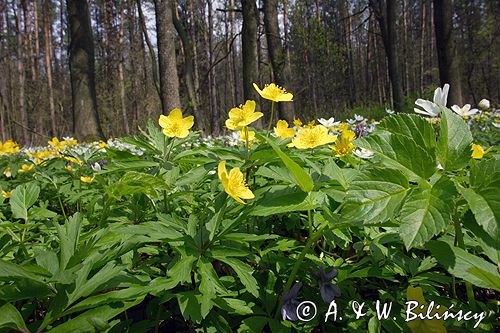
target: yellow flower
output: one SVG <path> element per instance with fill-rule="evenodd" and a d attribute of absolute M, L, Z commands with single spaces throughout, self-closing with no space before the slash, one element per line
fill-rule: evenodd
<path fill-rule="evenodd" d="M 276 102 L 285 102 L 292 101 L 293 99 L 293 94 L 287 92 L 285 88 L 280 87 L 273 83 L 265 85 L 264 89 L 260 90 L 256 83 L 253 83 L 253 85 L 256 90 L 262 98 L 270 100 Z"/>
<path fill-rule="evenodd" d="M 6 191 L 2 190 L 2 197 L 5 199 L 11 198 L 12 194 L 12 192 L 10 191 Z"/>
<path fill-rule="evenodd" d="M 337 135 L 329 135 L 328 130 L 325 126 L 321 125 L 317 125 L 311 128 L 303 127 L 298 133 L 297 137 L 294 138 L 289 146 L 294 147 L 301 149 L 313 148 L 333 142 L 337 139 Z"/>
<path fill-rule="evenodd" d="M 103 149 L 109 147 L 109 146 L 106 142 L 102 141 L 99 141 L 98 145 L 99 147 L 99 149 Z"/>
<path fill-rule="evenodd" d="M 170 112 L 168 116 L 160 115 L 159 121 L 159 125 L 163 128 L 163 132 L 166 136 L 171 137 L 184 138 L 189 135 L 189 129 L 191 129 L 194 124 L 194 116 L 188 116 L 184 118 L 180 109 L 176 108 Z"/>
<path fill-rule="evenodd" d="M 335 146 L 328 146 L 336 152 L 336 157 L 341 157 L 346 155 L 356 147 L 352 144 L 352 142 L 356 137 L 354 132 L 350 130 L 343 130 L 341 135 L 340 140 L 338 138 L 335 142 Z"/>
<path fill-rule="evenodd" d="M 65 142 L 67 145 L 72 146 L 76 146 L 78 141 L 76 140 L 78 139 L 71 138 L 67 138 L 62 142 Z"/>
<path fill-rule="evenodd" d="M 247 139 L 247 131 L 248 133 L 248 141 L 250 142 L 254 140 L 255 138 L 255 132 L 247 129 L 246 131 L 244 127 L 239 133 L 241 138 L 241 140 L 246 141 Z"/>
<path fill-rule="evenodd" d="M 59 141 L 59 139 L 55 137 L 52 140 L 48 141 L 48 144 L 53 147 L 59 150 L 63 150 L 67 145 L 68 144 L 64 141 Z"/>
<path fill-rule="evenodd" d="M 12 176 L 10 167 L 7 167 L 3 172 L 4 175 L 8 178 L 10 178 Z"/>
<path fill-rule="evenodd" d="M 284 138 L 282 139 L 291 138 L 295 136 L 295 131 L 293 128 L 289 128 L 289 124 L 284 120 L 278 120 L 276 127 L 274 127 L 274 133 L 279 137 Z"/>
<path fill-rule="evenodd" d="M 480 159 L 492 149 L 492 147 L 489 148 L 485 151 L 483 147 L 479 145 L 475 144 L 472 144 L 471 150 L 472 150 L 471 158 L 472 157 L 475 159 Z"/>
<path fill-rule="evenodd" d="M 341 123 L 338 127 L 339 131 L 342 132 L 349 130 L 349 124 L 347 123 Z"/>
<path fill-rule="evenodd" d="M 218 166 L 218 176 L 223 186 L 226 193 L 233 198 L 238 202 L 242 204 L 247 204 L 241 199 L 253 199 L 255 196 L 246 184 L 242 173 L 239 168 L 234 168 L 230 170 L 229 174 L 227 173 L 226 166 L 226 161 L 221 161 Z"/>
<path fill-rule="evenodd" d="M 94 177 L 89 177 L 81 176 L 80 179 L 82 182 L 89 183 L 93 181 L 94 179 Z"/>
<path fill-rule="evenodd" d="M 411 313 L 416 316 L 413 320 L 406 322 L 412 333 L 425 333 L 429 332 L 436 333 L 446 333 L 447 331 L 444 325 L 444 319 L 438 319 L 436 317 L 442 318 L 444 314 L 448 309 L 442 305 L 438 308 L 433 306 L 429 309 L 429 305 L 424 299 L 422 288 L 409 286 L 407 290 L 407 309 L 411 309 Z M 429 312 L 429 317 L 433 317 L 433 319 L 423 319 L 419 318 L 419 315 L 424 316 Z M 431 304 L 435 304 L 431 302 Z"/>
<path fill-rule="evenodd" d="M 225 123 L 227 128 L 233 130 L 238 130 L 245 126 L 247 126 L 262 117 L 263 113 L 259 112 L 255 112 L 256 103 L 252 100 L 247 100 L 245 104 L 240 106 L 239 108 L 232 108 L 229 112 L 229 119 L 227 119 Z"/>
<path fill-rule="evenodd" d="M 312 128 L 315 126 L 315 120 L 311 120 L 313 121 L 308 122 L 307 126 L 306 124 L 305 127 Z"/>
<path fill-rule="evenodd" d="M 27 164 L 23 164 L 21 168 L 19 170 L 18 168 L 18 173 L 22 173 L 27 172 L 33 169 L 35 165 L 34 164 L 28 165 Z"/>
<path fill-rule="evenodd" d="M 303 124 L 301 120 L 299 119 L 301 118 L 294 118 L 293 122 L 294 124 L 297 128 L 301 128 Z"/>
<path fill-rule="evenodd" d="M 67 166 L 65 166 L 65 169 L 71 172 L 75 172 L 77 170 L 70 165 Z M 86 178 L 88 178 L 87 176 Z"/>
<path fill-rule="evenodd" d="M 0 155 L 10 154 L 14 154 L 18 152 L 19 152 L 19 148 L 18 144 L 11 140 L 8 140 L 4 143 L 3 144 L 0 140 Z"/>
<path fill-rule="evenodd" d="M 73 163 L 80 164 L 81 166 L 82 162 L 82 161 L 74 157 L 70 156 L 64 156 L 64 159 Z"/>

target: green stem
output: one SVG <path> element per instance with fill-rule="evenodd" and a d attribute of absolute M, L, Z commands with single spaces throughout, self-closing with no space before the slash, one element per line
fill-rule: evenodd
<path fill-rule="evenodd" d="M 167 153 L 166 154 L 165 159 L 164 157 L 164 162 L 168 161 L 169 157 L 173 147 L 175 140 L 175 138 L 172 138 L 172 140 Z"/>
<path fill-rule="evenodd" d="M 245 137 L 246 147 L 246 158 L 248 161 L 249 155 L 249 133 L 248 128 L 246 125 L 244 128 Z"/>
<path fill-rule="evenodd" d="M 271 115 L 268 126 L 268 132 L 270 132 L 274 118 L 274 103 L 276 102 L 272 101 L 271 111 Z"/>
<path fill-rule="evenodd" d="M 465 250 L 466 249 L 463 237 L 462 227 L 460 223 L 458 218 L 454 220 L 455 234 L 455 244 L 459 247 Z M 465 284 L 467 297 L 469 305 L 474 309 L 476 306 L 475 298 L 472 285 L 470 282 L 464 281 Z"/>

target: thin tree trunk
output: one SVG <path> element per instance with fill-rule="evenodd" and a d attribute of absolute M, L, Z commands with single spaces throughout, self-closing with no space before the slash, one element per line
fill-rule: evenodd
<path fill-rule="evenodd" d="M 50 36 L 49 21 L 50 8 L 49 5 L 48 0 L 43 0 L 43 6 L 44 10 L 43 21 L 44 45 L 45 55 L 45 63 L 47 82 L 49 105 L 51 132 L 51 136 L 57 136 L 56 124 L 56 120 L 54 100 L 53 84 L 52 75 L 51 50 L 51 45 L 49 44 L 51 40 Z"/>
<path fill-rule="evenodd" d="M 453 12 L 452 0 L 434 0 L 434 17 L 436 41 L 436 45 L 438 57 L 438 61 L 440 81 L 442 86 L 446 83 L 450 84 L 450 88 L 448 98 L 448 104 L 450 105 L 457 104 L 462 106 L 462 101 L 461 82 L 459 68 L 459 59 L 457 55 L 453 34 L 453 24 L 452 20 Z"/>
<path fill-rule="evenodd" d="M 124 33 L 124 19 L 125 4 L 124 0 L 120 1 L 120 15 L 119 32 L 118 41 L 119 49 L 118 74 L 120 94 L 120 105 L 122 117 L 123 125 L 123 129 L 127 136 L 130 132 L 129 124 L 129 120 L 127 115 L 125 95 L 124 68 L 124 49 L 123 45 Z"/>
<path fill-rule="evenodd" d="M 39 36 L 38 5 L 38 0 L 34 0 L 33 3 L 34 28 L 34 34 L 35 54 L 34 53 L 35 61 L 35 81 L 36 79 L 37 81 L 40 70 L 40 63 L 39 65 L 40 58 L 40 47 Z"/>
<path fill-rule="evenodd" d="M 245 100 L 253 100 L 258 101 L 258 95 L 253 87 L 253 83 L 257 83 L 258 79 L 258 66 L 257 59 L 258 61 L 257 40 L 257 25 L 258 27 L 257 18 L 259 17 L 256 5 L 255 0 L 241 0 L 243 15 L 242 38 L 243 77 L 243 92 Z"/>
<path fill-rule="evenodd" d="M 420 96 L 423 96 L 425 84 L 424 72 L 425 62 L 425 52 L 426 30 L 426 19 L 427 21 L 426 14 L 426 0 L 422 0 L 421 7 L 421 29 L 420 52 L 419 74 L 420 78 L 420 88 L 419 90 Z"/>
<path fill-rule="evenodd" d="M 159 67 L 160 91 L 160 97 L 162 108 L 162 113 L 168 114 L 172 109 L 181 107 L 179 92 L 179 81 L 177 71 L 175 48 L 175 34 L 172 19 L 172 0 L 155 0 L 156 23 Z"/>
<path fill-rule="evenodd" d="M 140 26 L 143 33 L 144 39 L 148 48 L 150 54 L 152 65 L 152 73 L 153 77 L 154 85 L 161 100 L 160 86 L 159 81 L 158 65 L 156 55 L 148 34 L 144 16 L 142 9 L 141 0 L 136 0 L 139 17 Z"/>
<path fill-rule="evenodd" d="M 206 56 L 208 60 L 208 64 L 209 72 L 207 73 L 208 77 L 208 85 L 210 108 L 210 130 L 212 134 L 217 135 L 220 133 L 219 118 L 219 111 L 217 105 L 217 99 L 215 83 L 215 68 L 212 68 L 214 63 L 213 58 L 213 28 L 212 5 L 212 0 L 207 0 L 207 12 L 204 16 L 207 16 L 208 22 L 207 29 L 204 30 L 205 50 Z M 205 13 L 205 6 L 203 12 Z"/>
<path fill-rule="evenodd" d="M 69 59 L 72 91 L 73 129 L 75 135 L 82 139 L 86 140 L 95 138 L 97 136 L 103 137 L 98 114 L 95 84 L 94 61 L 94 50 L 89 9 L 88 4 L 86 0 L 67 0 L 68 22 L 70 33 Z"/>
<path fill-rule="evenodd" d="M 16 26 L 17 30 L 16 34 L 17 40 L 17 64 L 19 91 L 18 101 L 19 109 L 21 116 L 22 132 L 22 140 L 25 145 L 30 145 L 30 139 L 28 131 L 28 114 L 26 106 L 25 87 L 25 75 L 24 62 L 23 41 L 22 23 L 21 19 L 22 13 L 22 7 L 21 0 L 17 0 L 17 9 Z"/>
<path fill-rule="evenodd" d="M 235 105 L 241 102 L 241 89 L 240 87 L 241 83 L 239 70 L 238 63 L 237 44 L 235 40 L 232 45 L 231 54 L 232 58 L 231 65 L 232 63 L 233 79 L 234 95 L 233 97 Z M 235 37 L 236 27 L 235 8 L 235 4 L 234 0 L 230 0 L 230 8 L 232 9 L 230 13 L 230 37 L 231 39 Z"/>

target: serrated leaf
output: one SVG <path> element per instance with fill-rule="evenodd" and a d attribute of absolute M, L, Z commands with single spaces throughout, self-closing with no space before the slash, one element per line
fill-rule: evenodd
<path fill-rule="evenodd" d="M 327 200 L 325 194 L 321 192 L 312 192 L 308 193 L 302 192 L 276 191 L 264 196 L 263 200 L 259 200 L 258 204 L 251 210 L 250 215 L 257 216 L 265 216 L 296 211 L 304 211 L 316 208 L 324 204 Z"/>
<path fill-rule="evenodd" d="M 471 254 L 460 248 L 452 246 L 444 241 L 430 241 L 426 246 L 437 260 L 450 274 L 463 279 L 479 287 L 486 288 L 491 288 L 500 291 L 500 275 L 496 266 L 477 256 Z"/>
<path fill-rule="evenodd" d="M 417 145 L 423 147 L 427 150 L 434 150 L 436 147 L 436 137 L 432 125 L 425 119 L 417 115 L 409 114 L 399 114 L 383 118 L 379 126 L 391 133 L 405 136 L 415 141 Z"/>
<path fill-rule="evenodd" d="M 451 214 L 453 210 L 453 197 L 456 193 L 455 185 L 447 177 L 443 176 L 433 185 L 427 184 L 423 184 L 418 188 L 413 189 L 409 194 L 401 210 L 401 214 L 398 220 L 401 222 L 400 229 L 400 235 L 407 249 L 422 245 L 439 233 L 444 230 L 451 219 Z"/>
<path fill-rule="evenodd" d="M 28 218 L 28 209 L 35 203 L 38 198 L 40 191 L 40 187 L 32 182 L 27 184 L 19 185 L 12 192 L 12 196 L 10 199 L 10 204 L 11 208 L 14 218 L 17 218 L 27 220 Z"/>
<path fill-rule="evenodd" d="M 466 123 L 462 118 L 446 108 L 442 108 L 440 129 L 437 147 L 437 152 L 438 158 L 443 168 L 448 171 L 458 170 L 466 166 L 471 157 L 470 146 L 473 140 L 472 135 Z"/>
<path fill-rule="evenodd" d="M 406 136 L 395 134 L 386 131 L 382 131 L 369 136 L 357 139 L 354 143 L 357 146 L 373 151 L 381 157 L 384 164 L 388 166 L 399 170 L 414 180 L 430 178 L 437 170 L 437 166 L 434 151 L 428 151 L 423 147 L 419 146 L 414 140 Z"/>
<path fill-rule="evenodd" d="M 409 184 L 408 180 L 404 174 L 397 170 L 391 169 L 380 169 L 376 168 L 367 170 L 355 177 L 352 181 L 347 191 L 344 207 L 342 210 L 342 218 L 351 221 L 364 221 L 372 223 L 383 222 L 392 218 L 398 214 L 402 203 L 409 189 Z"/>

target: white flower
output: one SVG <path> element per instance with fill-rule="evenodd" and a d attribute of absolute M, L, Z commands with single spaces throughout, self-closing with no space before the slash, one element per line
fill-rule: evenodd
<path fill-rule="evenodd" d="M 483 99 L 479 102 L 478 107 L 481 109 L 486 110 L 490 108 L 490 101 L 486 99 Z"/>
<path fill-rule="evenodd" d="M 395 112 L 395 111 L 388 109 L 385 110 L 387 114 L 388 113 L 390 115 L 394 114 Z"/>
<path fill-rule="evenodd" d="M 354 153 L 355 155 L 361 158 L 366 159 L 373 157 L 374 153 L 371 151 L 367 149 L 363 148 L 359 148 L 354 151 Z"/>
<path fill-rule="evenodd" d="M 497 128 L 500 128 L 500 123 L 496 122 L 492 122 L 492 125 Z"/>
<path fill-rule="evenodd" d="M 90 167 L 96 172 L 97 172 L 101 171 L 101 167 L 99 163 L 95 162 L 97 163 L 95 163 Z"/>
<path fill-rule="evenodd" d="M 437 167 L 437 169 L 442 170 L 444 169 L 441 164 L 442 163 L 438 162 Z"/>
<path fill-rule="evenodd" d="M 449 84 L 445 84 L 443 88 L 438 87 L 435 91 L 434 95 L 433 102 L 427 100 L 419 99 L 416 100 L 415 104 L 425 110 L 417 109 L 419 108 L 414 108 L 414 112 L 428 116 L 435 117 L 441 112 L 441 107 L 446 107 L 447 102 L 447 98 L 449 90 Z"/>
<path fill-rule="evenodd" d="M 340 121 L 335 122 L 335 121 L 334 117 L 330 117 L 332 118 L 326 119 L 322 118 L 318 119 L 318 122 L 324 126 L 327 127 L 335 127 L 339 125 L 340 123 Z"/>
<path fill-rule="evenodd" d="M 364 120 L 364 117 L 356 114 L 354 116 L 356 121 L 360 122 Z"/>
<path fill-rule="evenodd" d="M 356 120 L 354 119 L 347 119 L 347 122 L 352 125 L 356 123 Z"/>
<path fill-rule="evenodd" d="M 476 114 L 479 110 L 477 109 L 471 109 L 471 105 L 470 104 L 466 104 L 461 108 L 457 105 L 453 105 L 451 108 L 454 112 L 461 116 L 468 116 Z"/>

